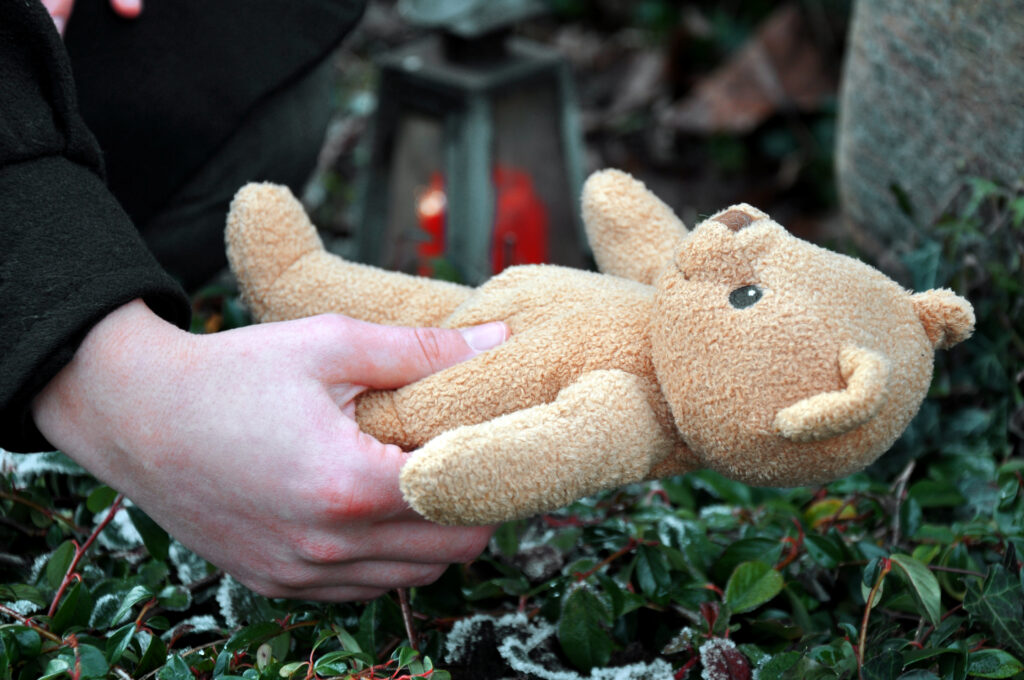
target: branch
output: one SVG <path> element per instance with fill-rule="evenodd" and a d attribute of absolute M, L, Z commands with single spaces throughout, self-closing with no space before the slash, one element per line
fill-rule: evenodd
<path fill-rule="evenodd" d="M 109 523 L 119 510 L 124 498 L 123 494 L 118 494 L 104 519 L 100 522 L 81 546 L 76 546 L 76 552 L 61 583 L 48 611 L 48 616 L 53 617 L 60 600 L 71 581 L 77 577 L 76 570 L 83 556 L 98 536 Z"/>

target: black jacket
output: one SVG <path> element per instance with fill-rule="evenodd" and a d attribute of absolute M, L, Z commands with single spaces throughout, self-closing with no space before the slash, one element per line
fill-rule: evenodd
<path fill-rule="evenodd" d="M 359 17 L 362 3 L 321 0 L 150 0 L 134 25 L 114 16 L 105 0 L 79 0 L 68 28 L 68 43 L 85 96 L 81 105 L 95 124 L 107 158 L 113 195 L 105 184 L 103 155 L 79 108 L 67 51 L 39 0 L 0 0 L 0 447 L 18 452 L 49 448 L 30 420 L 31 400 L 69 360 L 87 331 L 110 311 L 141 296 L 155 313 L 183 328 L 189 324 L 188 299 L 148 252 L 128 215 L 141 219 L 161 205 L 219 146 L 251 108 L 322 59 Z"/>

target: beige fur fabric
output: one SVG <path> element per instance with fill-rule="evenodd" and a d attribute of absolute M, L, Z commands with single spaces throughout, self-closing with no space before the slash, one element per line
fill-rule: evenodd
<path fill-rule="evenodd" d="M 971 304 L 947 290 L 910 294 L 872 267 L 797 239 L 756 208 L 740 204 L 716 214 L 689 233 L 668 208 L 628 174 L 608 169 L 592 176 L 585 185 L 582 204 L 589 240 L 604 275 L 547 265 L 513 267 L 474 289 L 353 264 L 326 253 L 300 205 L 285 188 L 265 184 L 244 186 L 233 202 L 226 233 L 229 258 L 247 302 L 260 320 L 279 320 L 333 311 L 376 323 L 460 327 L 501 319 L 513 333 L 504 345 L 399 390 L 368 392 L 357 401 L 357 419 L 363 431 L 412 451 L 401 475 L 402 490 L 412 507 L 429 519 L 452 524 L 491 523 L 553 509 L 601 489 L 708 467 L 747 483 L 786 486 L 827 481 L 862 468 L 891 446 L 917 411 L 930 383 L 934 347 L 949 347 L 971 335 L 974 321 Z"/>

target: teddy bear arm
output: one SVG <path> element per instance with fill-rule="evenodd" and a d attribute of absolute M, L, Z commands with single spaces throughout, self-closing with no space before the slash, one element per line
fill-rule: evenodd
<path fill-rule="evenodd" d="M 605 170 L 594 173 L 585 183 L 582 196 L 582 211 L 589 244 L 601 272 L 626 278 L 652 285 L 661 271 L 670 259 L 676 244 L 687 232 L 686 227 L 670 208 L 640 182 L 623 172 L 616 170 Z"/>
<path fill-rule="evenodd" d="M 554 401 L 508 414 L 487 422 L 453 429 L 431 440 L 407 462 L 400 477 L 403 494 L 415 510 L 427 518 L 440 523 L 470 525 L 498 522 L 553 510 L 597 491 L 647 479 L 653 466 L 671 454 L 676 439 L 658 420 L 648 401 L 643 379 L 620 370 L 599 370 L 585 374 L 558 394 Z"/>

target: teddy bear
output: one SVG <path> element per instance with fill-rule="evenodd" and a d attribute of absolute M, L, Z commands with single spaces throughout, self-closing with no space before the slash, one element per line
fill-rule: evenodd
<path fill-rule="evenodd" d="M 410 506 L 429 520 L 449 524 L 488 524 L 552 510 L 603 489 L 708 468 L 747 484 L 774 486 L 819 484 L 854 473 L 891 447 L 918 410 L 931 381 L 934 350 L 951 347 L 970 336 L 975 320 L 970 302 L 943 288 L 913 294 L 865 263 L 800 240 L 755 207 L 740 203 L 714 214 L 689 231 L 664 202 L 626 172 L 605 169 L 588 177 L 580 199 L 587 237 L 600 273 L 549 265 L 514 265 L 475 288 L 352 263 L 327 252 L 301 205 L 284 186 L 248 184 L 234 198 L 226 225 L 227 252 L 244 300 L 259 321 L 283 320 L 331 312 L 381 324 L 462 327 L 500 320 L 512 331 L 505 344 L 397 390 L 364 392 L 356 402 L 356 418 L 361 430 L 410 452 L 400 476 L 401 489 Z"/>

